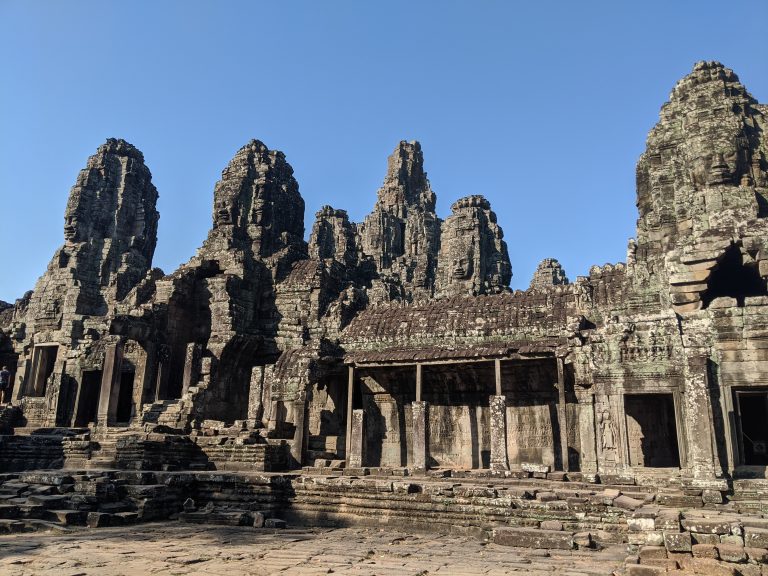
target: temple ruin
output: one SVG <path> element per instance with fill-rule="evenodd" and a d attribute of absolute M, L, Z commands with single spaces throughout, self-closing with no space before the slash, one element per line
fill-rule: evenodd
<path fill-rule="evenodd" d="M 730 69 L 716 62 L 701 62 L 674 87 L 637 165 L 637 231 L 628 244 L 626 262 L 591 267 L 588 275 L 570 279 L 555 258 L 542 261 L 527 291 L 509 289 L 512 268 L 498 218 L 483 195 L 456 199 L 447 218 L 438 218 L 420 144 L 400 141 L 392 154 L 371 214 L 357 224 L 341 208 L 321 207 L 306 242 L 303 222 L 305 206 L 286 156 L 253 139 L 234 155 L 214 189 L 212 227 L 196 255 L 169 275 L 151 266 L 158 226 L 157 192 L 141 152 L 123 140 L 107 140 L 87 162 L 70 193 L 65 215 L 64 242 L 31 292 L 0 311 L 0 361 L 13 371 L 12 405 L 0 413 L 0 471 L 11 472 L 40 469 L 85 470 L 271 472 L 299 471 L 299 484 L 316 477 L 406 476 L 427 479 L 468 477 L 631 487 L 649 494 L 664 485 L 683 499 L 666 502 L 680 507 L 727 506 L 742 478 L 765 477 L 768 449 L 768 106 L 757 103 Z"/>

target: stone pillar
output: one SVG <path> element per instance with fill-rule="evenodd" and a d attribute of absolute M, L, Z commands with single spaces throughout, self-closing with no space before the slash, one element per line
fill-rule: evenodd
<path fill-rule="evenodd" d="M 190 387 L 196 384 L 200 376 L 200 362 L 202 354 L 202 345 L 195 343 L 188 343 L 186 349 L 182 385 L 182 396 L 187 393 Z"/>
<path fill-rule="evenodd" d="M 140 412 L 145 403 L 154 400 L 154 383 L 152 378 L 155 366 L 155 347 L 153 343 L 149 342 L 143 345 L 144 352 L 140 361 L 136 369 L 136 380 L 137 384 L 134 388 L 134 404 Z"/>
<path fill-rule="evenodd" d="M 352 414 L 353 398 L 355 374 L 355 368 L 351 364 L 348 368 L 348 379 L 347 404 L 345 416 L 346 420 L 345 454 L 347 465 L 349 465 L 350 459 L 352 428 Z"/>
<path fill-rule="evenodd" d="M 21 399 L 25 394 L 25 382 L 27 378 L 31 376 L 31 358 L 24 359 L 20 356 L 17 365 L 16 375 L 11 375 L 15 378 L 16 382 L 15 386 L 13 386 L 11 400 L 14 405 L 18 405 Z"/>
<path fill-rule="evenodd" d="M 496 396 L 502 396 L 501 368 L 501 359 L 494 359 L 495 382 L 495 386 Z"/>
<path fill-rule="evenodd" d="M 598 469 L 597 466 L 597 455 L 595 427 L 596 425 L 594 405 L 594 394 L 589 394 L 579 399 L 579 436 L 581 448 L 581 471 L 586 474 L 596 474 Z"/>
<path fill-rule="evenodd" d="M 558 407 L 558 414 L 560 438 L 559 437 L 562 459 L 562 470 L 567 472 L 569 468 L 568 439 L 568 433 L 567 410 L 564 371 L 564 363 L 561 357 L 556 358 L 557 366 Z"/>
<path fill-rule="evenodd" d="M 156 401 L 160 401 L 167 398 L 167 391 L 170 374 L 170 348 L 166 345 L 160 345 L 157 354 L 157 359 L 158 365 L 154 399 Z"/>
<path fill-rule="evenodd" d="M 294 402 L 294 422 L 295 426 L 293 442 L 291 446 L 291 456 L 297 463 L 300 468 L 303 464 L 305 433 L 306 399 L 306 392 L 301 391 Z"/>
<path fill-rule="evenodd" d="M 98 410 L 97 423 L 100 426 L 108 426 L 114 423 L 114 419 L 116 414 L 120 388 L 122 356 L 122 342 L 109 343 L 106 348 L 103 368 Z"/>
<path fill-rule="evenodd" d="M 509 470 L 507 447 L 506 406 L 506 397 L 502 395 L 495 395 L 490 397 L 489 403 L 490 413 L 490 439 L 491 443 L 490 466 L 491 470 Z"/>
<path fill-rule="evenodd" d="M 364 412 L 361 408 L 352 412 L 351 422 L 352 422 L 351 430 L 350 453 L 348 461 L 350 468 L 360 468 L 363 466 L 364 456 L 365 435 L 364 424 Z"/>
<path fill-rule="evenodd" d="M 265 373 L 264 366 L 254 366 L 251 372 L 247 418 L 250 426 L 253 427 L 260 425 L 263 414 L 263 389 Z"/>
<path fill-rule="evenodd" d="M 690 468 L 694 479 L 701 480 L 714 478 L 719 470 L 719 463 L 716 463 L 716 455 L 713 447 L 715 443 L 712 416 L 711 400 L 708 387 L 709 383 L 707 357 L 705 352 L 698 354 L 693 351 L 687 356 L 684 370 L 685 378 L 685 390 L 682 396 L 684 407 L 685 428 L 687 432 L 685 436 L 686 444 L 685 451 L 688 456 L 687 463 Z M 680 453 L 684 448 L 680 446 Z"/>
<path fill-rule="evenodd" d="M 419 402 L 422 400 L 422 364 L 416 364 L 416 389 L 415 391 L 416 395 L 416 401 Z"/>
<path fill-rule="evenodd" d="M 422 471 L 426 471 L 428 459 L 427 416 L 427 403 L 424 401 L 417 401 L 412 403 L 412 416 L 413 420 L 412 441 L 412 448 L 413 460 L 412 465 L 415 470 Z"/>

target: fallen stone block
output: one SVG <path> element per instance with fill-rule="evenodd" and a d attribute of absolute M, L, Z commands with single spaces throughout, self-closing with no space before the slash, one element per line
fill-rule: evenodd
<path fill-rule="evenodd" d="M 211 512 L 205 511 L 199 512 L 181 512 L 178 519 L 183 522 L 198 524 L 222 525 L 235 526 L 244 526 L 253 525 L 253 520 L 250 512 L 240 511 L 215 511 Z"/>
<path fill-rule="evenodd" d="M 695 574 L 700 574 L 708 576 L 737 576 L 738 573 L 734 565 L 720 562 L 710 558 L 693 558 L 691 566 Z"/>
<path fill-rule="evenodd" d="M 634 510 L 640 507 L 644 504 L 643 501 L 638 500 L 625 495 L 621 495 L 613 500 L 613 505 L 620 508 L 628 510 Z"/>
<path fill-rule="evenodd" d="M 558 531 L 562 531 L 564 528 L 562 522 L 555 520 L 545 520 L 540 523 L 540 529 L 545 530 Z"/>
<path fill-rule="evenodd" d="M 131 524 L 135 523 L 138 519 L 138 512 L 119 512 L 112 515 L 112 520 L 117 523 L 122 524 Z"/>
<path fill-rule="evenodd" d="M 6 504 L 0 504 L 0 519 L 17 519 L 20 515 L 20 509 L 18 505 Z"/>
<path fill-rule="evenodd" d="M 591 533 L 587 531 L 574 534 L 573 539 L 574 543 L 580 548 L 590 548 L 594 547 L 594 542 Z"/>
<path fill-rule="evenodd" d="M 716 545 L 710 544 L 692 544 L 692 553 L 694 557 L 706 558 L 710 558 L 719 559 L 719 554 Z"/>
<path fill-rule="evenodd" d="M 67 497 L 62 495 L 32 495 L 27 498 L 27 501 L 31 504 L 38 504 L 47 509 L 61 508 L 67 501 Z"/>
<path fill-rule="evenodd" d="M 15 533 L 24 531 L 25 523 L 17 520 L 10 519 L 0 519 L 0 534 L 7 533 Z"/>
<path fill-rule="evenodd" d="M 721 560 L 729 562 L 739 563 L 747 561 L 747 555 L 743 546 L 730 544 L 722 544 L 717 546 L 718 553 Z"/>
<path fill-rule="evenodd" d="M 768 529 L 749 527 L 745 527 L 745 532 L 744 536 L 745 546 L 753 548 L 768 548 Z"/>
<path fill-rule="evenodd" d="M 571 550 L 574 546 L 573 533 L 562 531 L 555 531 L 526 528 L 506 527 L 494 529 L 492 539 L 493 542 L 500 545 L 526 548 Z"/>
<path fill-rule="evenodd" d="M 285 520 L 274 518 L 267 518 L 264 522 L 264 528 L 280 529 L 284 529 L 288 526 Z"/>
<path fill-rule="evenodd" d="M 758 564 L 768 564 L 768 549 L 762 548 L 745 547 L 745 551 L 747 554 L 749 561 L 754 562 Z"/>
<path fill-rule="evenodd" d="M 726 535 L 720 535 L 719 537 L 720 543 L 733 545 L 740 546 L 744 547 L 744 540 L 743 536 L 739 535 L 731 534 Z"/>
<path fill-rule="evenodd" d="M 87 514 L 86 522 L 87 526 L 91 528 L 97 528 L 106 527 L 111 525 L 111 514 L 99 512 L 91 512 Z"/>
<path fill-rule="evenodd" d="M 667 549 L 663 546 L 644 546 L 640 548 L 639 555 L 641 564 L 646 562 L 650 560 L 667 559 Z"/>
<path fill-rule="evenodd" d="M 684 518 L 682 521 L 682 526 L 688 531 L 697 533 L 714 534 L 722 535 L 723 534 L 730 534 L 730 524 L 722 520 L 703 518 Z"/>
<path fill-rule="evenodd" d="M 652 566 L 646 565 L 628 565 L 627 568 L 627 576 L 657 576 L 667 574 L 667 569 L 663 567 Z"/>
<path fill-rule="evenodd" d="M 719 504 L 723 504 L 723 497 L 722 493 L 718 490 L 704 489 L 702 492 L 702 499 L 703 503 Z"/>
<path fill-rule="evenodd" d="M 707 534 L 691 533 L 692 541 L 693 544 L 701 544 L 716 545 L 720 543 L 719 535 L 715 534 Z"/>
<path fill-rule="evenodd" d="M 548 473 L 550 470 L 550 466 L 542 464 L 534 463 L 522 463 L 520 466 L 523 471 L 531 473 L 537 472 L 540 473 Z"/>
<path fill-rule="evenodd" d="M 86 517 L 86 513 L 78 510 L 49 510 L 49 518 L 57 521 L 66 526 L 80 526 L 85 525 Z"/>
<path fill-rule="evenodd" d="M 664 532 L 664 545 L 667 550 L 671 552 L 690 552 L 692 548 L 691 534 L 687 532 Z"/>

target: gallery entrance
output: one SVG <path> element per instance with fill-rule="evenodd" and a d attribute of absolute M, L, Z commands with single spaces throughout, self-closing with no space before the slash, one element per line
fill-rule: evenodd
<path fill-rule="evenodd" d="M 131 371 L 121 372 L 120 385 L 116 412 L 115 417 L 116 422 L 122 424 L 127 424 L 131 419 L 133 411 L 133 389 L 135 377 L 135 372 Z"/>
<path fill-rule="evenodd" d="M 624 400 L 626 413 L 629 460 L 631 466 L 654 467 L 679 467 L 680 463 L 673 394 L 633 394 L 626 395 Z"/>
<path fill-rule="evenodd" d="M 96 422 L 97 412 L 101 386 L 102 374 L 102 370 L 91 370 L 89 371 L 84 371 L 81 378 L 81 386 L 78 405 L 74 425 L 78 427 L 85 426 Z"/>
<path fill-rule="evenodd" d="M 734 392 L 735 397 L 738 443 L 741 456 L 741 463 L 745 465 L 768 465 L 768 421 L 768 390 L 762 389 L 760 390 L 738 390 Z"/>

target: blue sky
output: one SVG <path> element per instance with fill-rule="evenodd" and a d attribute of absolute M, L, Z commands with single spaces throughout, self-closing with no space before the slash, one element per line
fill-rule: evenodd
<path fill-rule="evenodd" d="M 283 151 L 294 168 L 306 206 L 307 236 L 316 212 L 323 203 L 348 210 L 352 219 L 360 222 L 372 207 L 386 169 L 386 157 L 401 139 L 421 141 L 440 216 L 448 216 L 450 204 L 462 195 L 483 194 L 492 202 L 509 247 L 515 288 L 526 288 L 537 262 L 546 257 L 559 258 L 571 279 L 587 273 L 590 265 L 623 260 L 635 223 L 635 163 L 673 85 L 699 60 L 717 59 L 734 69 L 757 100 L 768 103 L 768 4 L 765 0 L 601 2 L 423 1 L 165 1 L 0 0 L 0 299 L 11 301 L 32 288 L 63 239 L 63 214 L 69 189 L 88 158 L 107 137 L 123 137 L 142 150 L 159 192 L 160 225 L 155 264 L 169 273 L 192 255 L 210 228 L 213 185 L 235 151 L 252 137 Z"/>

